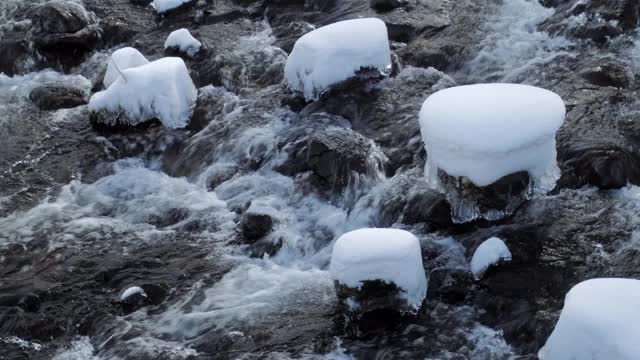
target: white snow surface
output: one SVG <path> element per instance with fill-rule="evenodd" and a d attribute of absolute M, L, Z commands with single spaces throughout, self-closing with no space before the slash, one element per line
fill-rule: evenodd
<path fill-rule="evenodd" d="M 470 264 L 471 271 L 477 281 L 482 277 L 489 267 L 503 261 L 511 261 L 512 255 L 504 241 L 496 237 L 491 237 L 480 244 L 473 254 Z"/>
<path fill-rule="evenodd" d="M 291 88 L 298 91 L 302 91 L 306 99 L 315 99 L 330 86 L 354 76 L 362 68 L 373 68 L 385 73 L 391 65 L 391 60 L 387 29 L 384 22 L 375 18 L 363 18 L 337 22 L 314 30 L 306 34 L 297 40 L 285 66 L 285 76 Z"/>
<path fill-rule="evenodd" d="M 330 265 L 330 271 L 332 278 L 340 283 L 352 288 L 360 288 L 365 280 L 380 280 L 394 284 L 403 290 L 402 296 L 413 308 L 419 308 L 426 295 L 427 283 L 422 261 L 420 244 L 417 238 L 411 233 L 405 230 L 386 228 L 363 228 L 346 233 L 339 237 L 333 247 Z"/>
<path fill-rule="evenodd" d="M 427 98 L 422 107 L 419 117 L 422 136 L 428 156 L 427 172 L 430 168 L 438 168 L 453 176 L 465 176 L 478 186 L 487 186 L 504 176 L 521 171 L 527 171 L 534 179 L 542 177 L 552 169 L 557 169 L 556 161 L 555 134 L 564 121 L 566 109 L 563 100 L 555 93 L 538 87 L 516 84 L 476 84 L 449 88 L 437 92 Z"/>
<path fill-rule="evenodd" d="M 146 294 L 142 288 L 138 286 L 133 286 L 128 288 L 124 291 L 120 297 L 120 301 L 123 301 L 132 296 L 136 294 L 139 294 L 145 297 L 146 297 Z"/>
<path fill-rule="evenodd" d="M 202 43 L 192 36 L 188 29 L 184 28 L 181 28 L 170 33 L 165 42 L 164 47 L 165 49 L 172 48 L 177 48 L 181 52 L 185 53 L 189 56 L 193 56 L 200 50 Z"/>
<path fill-rule="evenodd" d="M 105 88 L 107 88 L 121 76 L 118 70 L 122 71 L 128 69 L 148 64 L 149 62 L 139 51 L 131 47 L 126 47 L 117 50 L 112 54 L 108 62 L 107 70 L 103 82 Z"/>
<path fill-rule="evenodd" d="M 125 112 L 134 125 L 157 117 L 166 126 L 172 128 L 184 128 L 188 123 L 197 98 L 197 90 L 182 59 L 175 57 L 166 57 L 138 67 L 122 70 L 125 78 L 120 77 L 107 89 L 93 95 L 90 100 L 89 107 L 92 111 L 106 110 L 110 112 Z"/>
<path fill-rule="evenodd" d="M 538 355 L 541 360 L 638 360 L 640 352 L 640 280 L 617 278 L 603 278 L 588 280 L 578 284 L 572 288 L 566 296 L 564 306 L 555 328 Z"/>
<path fill-rule="evenodd" d="M 192 2 L 194 0 L 154 0 L 152 4 L 152 5 L 159 14 L 161 14 L 179 7 L 185 4 Z"/>

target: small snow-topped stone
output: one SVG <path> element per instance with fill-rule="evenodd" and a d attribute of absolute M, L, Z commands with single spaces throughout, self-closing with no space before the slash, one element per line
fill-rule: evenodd
<path fill-rule="evenodd" d="M 352 288 L 360 288 L 364 281 L 382 280 L 388 283 L 393 283 L 404 292 L 400 295 L 413 307 L 419 307 L 426 296 L 427 282 L 423 266 L 420 245 L 418 239 L 411 233 L 400 229 L 380 228 L 365 228 L 346 233 L 338 238 L 333 248 L 330 266 L 330 271 L 332 278 L 342 284 Z"/>
<path fill-rule="evenodd" d="M 511 253 L 505 243 L 500 239 L 495 237 L 491 237 L 480 244 L 473 254 L 470 264 L 472 274 L 477 281 L 482 277 L 489 267 L 503 261 L 510 261 L 512 257 Z"/>
<path fill-rule="evenodd" d="M 177 8 L 193 1 L 194 0 L 153 0 L 152 5 L 159 14 L 162 14 L 169 11 Z"/>
<path fill-rule="evenodd" d="M 635 360 L 639 358 L 640 350 L 640 280 L 616 278 L 590 279 L 574 286 L 565 297 L 565 303 L 555 328 L 538 355 L 541 360 L 569 360 L 578 359 L 601 360 Z"/>
<path fill-rule="evenodd" d="M 108 63 L 107 70 L 103 82 L 106 89 L 121 76 L 118 70 L 122 71 L 128 69 L 148 64 L 149 62 L 139 51 L 131 47 L 126 47 L 117 50 L 112 54 Z"/>
<path fill-rule="evenodd" d="M 127 288 L 120 297 L 120 301 L 124 301 L 130 297 L 134 295 L 138 294 L 144 297 L 146 297 L 146 295 L 144 291 L 141 287 L 137 286 Z"/>
<path fill-rule="evenodd" d="M 181 28 L 170 33 L 165 42 L 164 47 L 165 49 L 174 48 L 181 52 L 186 53 L 189 57 L 193 56 L 200 50 L 201 46 L 201 42 L 194 38 L 188 30 L 184 28 Z"/>
<path fill-rule="evenodd" d="M 477 84 L 450 88 L 436 92 L 425 101 L 420 112 L 420 123 L 422 136 L 428 155 L 428 164 L 440 169 L 452 176 L 465 176 L 478 186 L 486 186 L 507 175 L 526 170 L 533 178 L 543 177 L 551 167 L 556 168 L 555 134 L 564 121 L 565 115 L 565 106 L 561 98 L 553 92 L 532 86 L 515 84 Z"/>
<path fill-rule="evenodd" d="M 387 29 L 383 21 L 373 18 L 362 18 L 364 19 L 345 20 L 322 27 L 306 34 L 297 40 L 285 66 L 285 76 L 291 88 L 304 93 L 305 98 L 310 99 L 316 98 L 325 90 L 332 85 L 352 77 L 362 68 L 373 68 L 385 73 L 391 64 L 391 60 Z"/>
<path fill-rule="evenodd" d="M 89 107 L 91 111 L 124 112 L 133 125 L 156 118 L 160 120 L 164 126 L 172 128 L 184 128 L 188 123 L 197 98 L 197 90 L 182 59 L 174 57 L 166 57 L 139 67 L 122 70 L 124 77 L 120 77 L 107 89 L 93 95 L 90 100 Z"/>

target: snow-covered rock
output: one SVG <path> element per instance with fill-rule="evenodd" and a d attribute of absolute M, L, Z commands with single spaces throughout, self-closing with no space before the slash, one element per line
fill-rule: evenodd
<path fill-rule="evenodd" d="M 156 118 L 160 120 L 164 126 L 172 128 L 183 128 L 188 124 L 197 98 L 197 90 L 182 59 L 174 57 L 166 57 L 142 66 L 121 70 L 124 77 L 120 77 L 107 89 L 97 93 L 92 96 L 89 103 L 89 109 L 94 112 L 106 111 L 107 113 L 125 114 L 130 126 Z"/>
<path fill-rule="evenodd" d="M 322 27 L 306 34 L 297 40 L 285 66 L 285 76 L 291 88 L 298 91 L 302 91 L 306 99 L 314 99 L 330 86 L 352 77 L 361 69 L 375 69 L 384 73 L 390 68 L 391 60 L 387 29 L 383 21 L 373 18 L 362 18 L 364 19 L 345 20 Z"/>
<path fill-rule="evenodd" d="M 148 64 L 149 62 L 139 51 L 131 47 L 126 47 L 117 50 L 111 55 L 103 81 L 104 87 L 107 88 L 120 77 L 120 71 Z"/>
<path fill-rule="evenodd" d="M 480 244 L 473 254 L 470 264 L 471 271 L 475 279 L 478 280 L 482 277 L 489 267 L 504 261 L 504 262 L 511 261 L 512 257 L 511 253 L 503 240 L 495 237 L 491 237 Z"/>
<path fill-rule="evenodd" d="M 532 86 L 515 84 L 478 84 L 450 88 L 439 91 L 427 98 L 422 107 L 419 118 L 422 136 L 428 155 L 427 165 L 425 171 L 428 178 L 436 175 L 439 168 L 451 176 L 468 178 L 476 185 L 482 187 L 493 183 L 504 176 L 526 170 L 534 180 L 552 177 L 554 182 L 559 173 L 556 162 L 555 133 L 563 123 L 565 116 L 565 105 L 561 98 L 553 92 Z"/>
<path fill-rule="evenodd" d="M 330 273 L 336 283 L 351 289 L 361 289 L 366 281 L 380 281 L 397 286 L 400 290 L 399 297 L 404 300 L 412 310 L 418 310 L 426 296 L 427 282 L 423 265 L 419 240 L 411 233 L 400 229 L 382 228 L 365 228 L 346 233 L 338 238 L 333 248 L 330 266 Z"/>
<path fill-rule="evenodd" d="M 139 295 L 145 297 L 146 297 L 146 294 L 142 288 L 138 286 L 133 286 L 128 288 L 122 293 L 120 297 L 120 301 L 125 301 L 129 298 L 134 295 Z"/>
<path fill-rule="evenodd" d="M 640 280 L 616 278 L 603 278 L 587 280 L 573 287 L 566 296 L 564 306 L 555 328 L 538 355 L 541 360 L 572 360 L 576 359 L 585 360 L 635 360 L 639 358 L 640 350 Z"/>
<path fill-rule="evenodd" d="M 201 42 L 192 36 L 188 29 L 184 28 L 181 28 L 170 33 L 165 42 L 164 47 L 166 49 L 172 48 L 186 54 L 191 57 L 195 55 L 200 49 L 202 45 Z"/>
<path fill-rule="evenodd" d="M 157 13 L 162 14 L 172 10 L 180 7 L 186 4 L 193 2 L 193 0 L 153 0 L 152 5 L 155 9 Z"/>

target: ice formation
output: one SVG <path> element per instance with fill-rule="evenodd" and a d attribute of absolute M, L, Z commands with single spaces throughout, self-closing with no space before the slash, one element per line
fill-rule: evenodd
<path fill-rule="evenodd" d="M 152 4 L 152 5 L 159 14 L 162 14 L 169 11 L 177 8 L 193 1 L 194 0 L 154 0 Z"/>
<path fill-rule="evenodd" d="M 342 21 L 325 26 L 308 33 L 297 40 L 285 66 L 285 76 L 291 88 L 298 91 L 302 91 L 306 99 L 314 99 L 330 86 L 354 76 L 362 68 L 370 68 L 385 72 L 390 68 L 391 60 L 387 29 L 383 21 L 373 18 L 362 18 Z"/>
<path fill-rule="evenodd" d="M 120 71 L 148 64 L 149 62 L 139 51 L 131 47 L 127 47 L 116 50 L 112 55 L 108 63 L 107 70 L 103 81 L 104 87 L 107 88 L 120 77 Z"/>
<path fill-rule="evenodd" d="M 184 28 L 181 28 L 170 33 L 165 42 L 164 47 L 166 49 L 170 48 L 174 48 L 185 54 L 189 56 L 193 56 L 200 50 L 202 43 L 195 38 L 194 38 L 188 30 Z"/>
<path fill-rule="evenodd" d="M 491 237 L 480 244 L 473 254 L 470 264 L 471 271 L 477 281 L 482 277 L 489 267 L 503 261 L 510 261 L 512 257 L 511 253 L 505 243 L 500 239 L 495 237 Z"/>
<path fill-rule="evenodd" d="M 91 111 L 124 112 L 134 125 L 155 118 L 159 119 L 165 126 L 172 128 L 184 128 L 188 123 L 197 98 L 197 90 L 182 59 L 174 57 L 163 58 L 142 66 L 121 70 L 124 76 L 119 77 L 109 88 L 93 95 L 90 100 L 89 107 Z"/>
<path fill-rule="evenodd" d="M 428 178 L 435 176 L 438 168 L 452 176 L 459 177 L 464 176 L 480 187 L 489 185 L 504 176 L 521 171 L 527 171 L 534 180 L 549 176 L 557 178 L 555 134 L 565 119 L 565 105 L 561 98 L 553 92 L 532 86 L 515 84 L 477 84 L 450 88 L 439 91 L 427 98 L 422 107 L 419 118 L 422 136 L 428 156 L 427 165 L 425 171 Z"/>
<path fill-rule="evenodd" d="M 640 331 L 640 280 L 616 278 L 602 278 L 584 281 L 573 287 L 566 296 L 564 306 L 555 328 L 538 355 L 541 360 L 569 360 L 578 359 L 601 360 L 637 360 L 640 353 L 640 343 L 638 335 Z"/>
<path fill-rule="evenodd" d="M 422 261 L 420 244 L 417 238 L 409 232 L 400 229 L 380 228 L 365 228 L 346 233 L 338 238 L 333 248 L 330 266 L 330 272 L 333 279 L 351 288 L 360 288 L 363 282 L 369 280 L 380 280 L 394 284 L 404 291 L 400 294 L 409 304 L 415 308 L 419 307 L 426 296 L 427 282 Z"/>

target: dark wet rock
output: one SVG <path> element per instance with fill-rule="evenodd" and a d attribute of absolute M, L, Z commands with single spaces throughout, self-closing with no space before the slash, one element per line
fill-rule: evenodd
<path fill-rule="evenodd" d="M 26 293 L 28 294 L 10 295 L 0 296 L 0 307 L 17 307 L 21 308 L 24 312 L 36 312 L 39 310 L 41 303 L 41 299 L 37 294 L 31 293 Z"/>
<path fill-rule="evenodd" d="M 595 0 L 586 2 L 581 0 L 574 0 L 557 3 L 555 14 L 543 22 L 540 28 L 553 34 L 560 34 L 577 38 L 590 39 L 598 43 L 602 43 L 627 31 L 632 31 L 637 27 L 640 16 L 640 4 L 634 0 Z M 581 20 L 575 20 L 577 16 Z"/>
<path fill-rule="evenodd" d="M 315 29 L 311 24 L 303 21 L 294 21 L 292 22 L 285 22 L 279 26 L 275 26 L 273 29 L 273 34 L 276 38 L 274 45 L 289 53 L 291 52 L 296 41 L 305 34 Z"/>
<path fill-rule="evenodd" d="M 130 0 L 131 3 L 138 6 L 148 6 L 154 1 L 152 0 Z"/>
<path fill-rule="evenodd" d="M 34 44 L 45 56 L 49 62 L 66 69 L 83 61 L 85 53 L 99 46 L 102 39 L 102 31 L 94 14 L 89 12 L 79 3 L 73 1 L 55 0 L 44 4 L 36 9 L 32 18 L 37 30 L 34 39 Z"/>
<path fill-rule="evenodd" d="M 463 303 L 469 294 L 473 283 L 473 278 L 468 271 L 461 269 L 437 268 L 429 273 L 428 295 L 430 299 L 439 299 L 439 300 L 449 304 L 454 304 Z"/>
<path fill-rule="evenodd" d="M 137 292 L 123 299 L 119 299 L 118 303 L 122 308 L 125 313 L 130 313 L 144 307 L 158 305 L 162 303 L 168 294 L 168 289 L 163 285 L 148 283 L 140 286 L 143 292 Z"/>
<path fill-rule="evenodd" d="M 270 215 L 251 211 L 246 211 L 243 216 L 240 224 L 242 233 L 247 242 L 252 243 L 268 234 L 272 230 L 273 226 L 273 220 Z"/>
<path fill-rule="evenodd" d="M 482 218 L 492 221 L 500 219 L 511 214 L 529 198 L 531 177 L 527 172 L 520 172 L 504 176 L 493 183 L 483 187 L 477 186 L 465 177 L 453 177 L 438 169 L 438 177 L 439 185 L 451 206 L 453 222 L 462 223 Z"/>
<path fill-rule="evenodd" d="M 29 97 L 41 110 L 55 110 L 65 108 L 71 108 L 86 104 L 87 102 L 87 95 L 85 90 L 67 86 L 60 84 L 52 84 L 48 85 L 43 85 L 35 88 L 30 92 Z"/>
<path fill-rule="evenodd" d="M 561 153 L 559 159 L 563 164 L 564 169 L 558 184 L 559 186 L 576 188 L 586 185 L 591 185 L 603 189 L 614 189 L 624 187 L 629 183 L 640 184 L 640 149 L 626 148 L 617 144 L 607 143 L 600 144 L 587 142 L 583 143 L 576 142 L 572 147 Z"/>
<path fill-rule="evenodd" d="M 412 173 L 406 174 L 393 178 L 391 183 L 387 191 L 383 196 L 379 208 L 379 226 L 386 227 L 399 223 L 410 225 L 422 223 L 427 224 L 434 229 L 442 229 L 453 225 L 451 218 L 451 208 L 444 195 L 427 187 L 422 171 L 413 171 Z"/>
<path fill-rule="evenodd" d="M 352 320 L 359 320 L 364 314 L 386 310 L 400 314 L 414 313 L 415 309 L 399 294 L 403 291 L 394 284 L 379 280 L 368 280 L 362 282 L 361 288 L 351 288 L 336 281 L 334 283 L 340 311 Z"/>
<path fill-rule="evenodd" d="M 345 186 L 354 178 L 354 174 L 367 174 L 370 170 L 370 159 L 373 149 L 370 141 L 358 133 L 348 128 L 330 127 L 325 129 L 313 132 L 303 137 L 299 138 L 293 143 L 288 144 L 285 148 L 288 154 L 288 158 L 283 164 L 278 166 L 278 171 L 287 175 L 294 175 L 302 172 L 311 171 L 322 184 L 329 188 L 340 188 Z"/>
<path fill-rule="evenodd" d="M 263 238 L 255 242 L 250 245 L 248 250 L 249 256 L 258 258 L 262 258 L 266 255 L 271 256 L 275 256 L 282 247 L 283 245 L 283 239 L 281 238 L 275 239 Z"/>
<path fill-rule="evenodd" d="M 26 69 L 26 62 L 30 56 L 29 44 L 25 34 L 18 34 L 15 38 L 11 35 L 7 36 L 3 36 L 0 40 L 0 54 L 3 54 L 0 58 L 0 73 L 4 73 L 8 76 L 12 76 L 15 74 L 25 73 Z"/>
<path fill-rule="evenodd" d="M 371 6 L 376 9 L 379 10 L 383 11 L 387 11 L 400 7 L 404 6 L 408 4 L 408 0 L 370 0 Z"/>
<path fill-rule="evenodd" d="M 155 25 L 155 13 L 148 7 L 144 6 L 135 6 L 127 0 L 84 0 L 83 2 L 87 10 L 94 12 L 100 19 L 100 26 L 103 30 L 102 37 L 105 46 L 110 47 L 118 45 L 129 41 L 137 34 L 147 31 Z M 160 41 L 159 39 L 160 45 L 164 44 L 164 40 Z"/>
<path fill-rule="evenodd" d="M 419 30 L 418 37 L 398 53 L 405 64 L 420 67 L 433 67 L 442 71 L 454 70 L 459 68 L 472 56 L 477 44 L 481 39 L 480 30 L 485 23 L 481 20 L 491 15 L 492 4 L 485 1 L 471 1 L 466 0 L 453 3 L 443 3 L 439 6 L 440 20 L 434 21 L 432 25 Z"/>
<path fill-rule="evenodd" d="M 628 88 L 633 78 L 633 74 L 629 68 L 623 65 L 612 63 L 605 63 L 605 64 L 584 70 L 580 75 L 592 84 L 600 86 L 610 86 L 620 88 Z"/>

